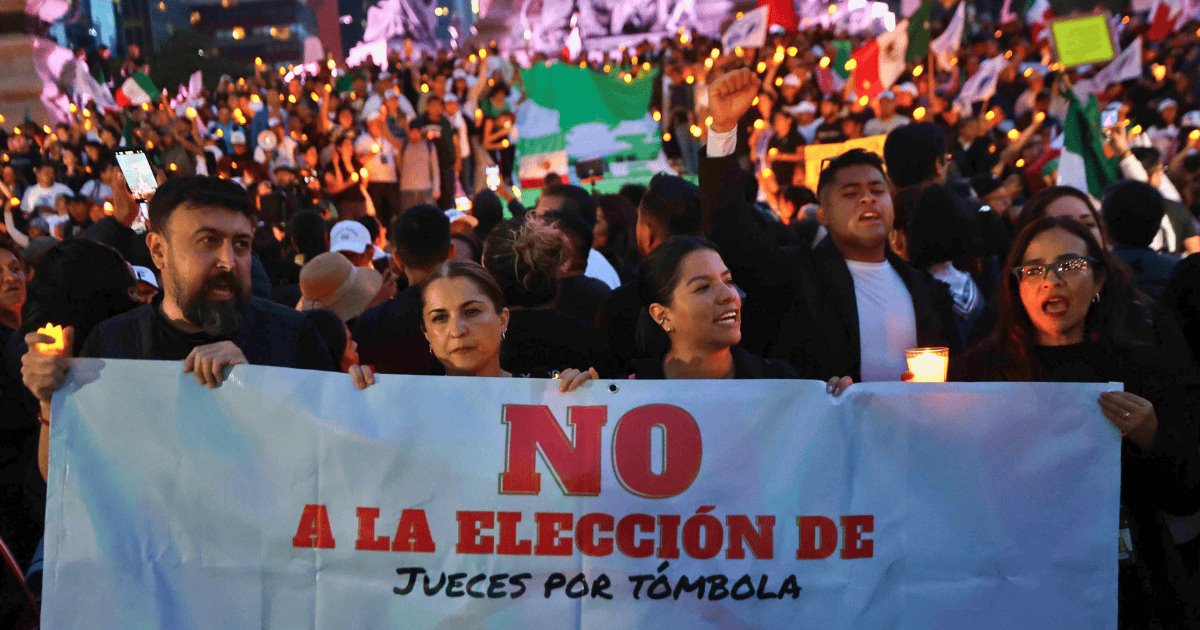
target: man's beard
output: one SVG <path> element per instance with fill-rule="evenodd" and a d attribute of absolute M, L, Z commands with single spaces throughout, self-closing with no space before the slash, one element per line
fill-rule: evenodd
<path fill-rule="evenodd" d="M 202 329 L 204 333 L 212 337 L 233 338 L 238 332 L 248 298 L 242 284 L 237 276 L 231 272 L 223 272 L 207 278 L 199 291 L 187 297 L 180 304 L 181 311 L 189 322 Z M 235 299 L 211 301 L 207 299 L 207 292 L 211 287 L 231 291 Z M 176 283 L 175 290 L 177 295 L 183 294 L 182 288 Z"/>

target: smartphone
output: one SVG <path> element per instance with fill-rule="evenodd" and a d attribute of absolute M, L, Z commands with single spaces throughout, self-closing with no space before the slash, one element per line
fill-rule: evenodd
<path fill-rule="evenodd" d="M 485 167 L 485 176 L 487 187 L 493 191 L 497 191 L 501 182 L 499 167 L 498 165 L 494 165 Z"/>
<path fill-rule="evenodd" d="M 148 200 L 153 194 L 157 187 L 157 182 L 152 168 L 145 154 L 140 151 L 118 151 L 115 156 L 119 167 L 126 180 L 128 187 L 134 198 L 140 202 Z"/>
<path fill-rule="evenodd" d="M 1113 108 L 1108 108 L 1103 111 L 1102 116 L 1102 127 L 1105 129 L 1110 129 L 1116 126 L 1119 122 L 1119 113 L 1117 109 Z"/>

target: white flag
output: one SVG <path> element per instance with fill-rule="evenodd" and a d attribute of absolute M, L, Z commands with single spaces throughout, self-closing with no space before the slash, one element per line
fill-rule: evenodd
<path fill-rule="evenodd" d="M 899 22 L 892 31 L 881 34 L 877 39 L 879 50 L 879 76 L 882 87 L 886 89 L 891 87 L 907 68 L 906 56 L 908 45 L 908 20 L 904 19 Z"/>
<path fill-rule="evenodd" d="M 574 60 L 578 57 L 582 49 L 582 42 L 579 28 L 577 26 L 572 28 L 564 44 L 568 52 L 569 59 Z"/>
<path fill-rule="evenodd" d="M 85 64 L 80 63 L 75 66 L 74 90 L 76 99 L 82 104 L 86 101 L 93 101 L 101 112 L 108 111 L 115 111 L 119 109 L 116 104 L 114 98 L 107 88 L 99 84 L 90 74 Z"/>
<path fill-rule="evenodd" d="M 752 11 L 745 13 L 742 18 L 735 21 L 728 28 L 722 38 L 722 46 L 725 51 L 731 51 L 736 47 L 760 47 L 764 45 L 767 32 L 768 12 L 769 7 L 765 5 Z"/>
<path fill-rule="evenodd" d="M 188 85 L 188 99 L 196 99 L 203 91 L 202 71 L 197 70 L 190 75 Z"/>
<path fill-rule="evenodd" d="M 977 72 L 967 79 L 961 88 L 958 96 L 955 101 L 964 111 L 970 111 L 971 105 L 975 102 L 989 99 L 995 94 L 998 77 L 1007 64 L 1006 59 L 1001 55 L 982 62 Z"/>
<path fill-rule="evenodd" d="M 958 55 L 965 27 L 965 16 L 966 0 L 961 0 L 951 21 L 941 35 L 930 43 L 930 51 L 935 55 L 939 67 L 946 70 L 951 70 L 955 68 L 954 60 Z"/>
<path fill-rule="evenodd" d="M 1142 73 L 1142 40 L 1139 36 L 1090 79 L 1078 81 L 1075 86 L 1075 92 L 1081 100 L 1086 100 L 1089 95 L 1100 92 L 1110 85 L 1138 78 Z"/>

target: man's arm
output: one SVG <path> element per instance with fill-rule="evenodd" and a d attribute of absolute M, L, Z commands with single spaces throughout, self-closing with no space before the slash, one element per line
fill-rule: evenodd
<path fill-rule="evenodd" d="M 787 286 L 790 281 L 789 258 L 773 238 L 759 227 L 752 204 L 747 194 L 753 179 L 739 167 L 735 151 L 738 120 L 749 109 L 758 91 L 758 78 L 748 70 L 739 69 L 720 77 L 709 86 L 710 109 L 713 120 L 710 130 L 707 155 L 702 155 L 700 171 L 701 206 L 704 229 L 718 246 L 723 258 L 733 272 L 736 281 L 750 292 Z"/>

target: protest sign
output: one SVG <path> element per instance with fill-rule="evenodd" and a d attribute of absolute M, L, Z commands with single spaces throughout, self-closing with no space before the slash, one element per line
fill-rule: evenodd
<path fill-rule="evenodd" d="M 1107 62 L 1114 58 L 1116 52 L 1107 14 L 1101 13 L 1080 17 L 1057 19 L 1050 22 L 1051 39 L 1059 61 L 1063 66 L 1069 68 L 1083 65 Z"/>
<path fill-rule="evenodd" d="M 242 365 L 215 392 L 200 387 L 174 363 L 78 361 L 54 403 L 48 491 L 43 625 L 55 628 L 262 628 L 495 627 L 524 628 L 731 627 L 912 628 L 1114 627 L 1116 618 L 1116 551 L 1120 439 L 1096 406 L 1097 394 L 1111 386 L 1079 384 L 858 384 L 836 399 L 815 381 L 595 381 L 564 395 L 553 380 L 382 376 L 368 391 L 355 391 L 348 376 Z"/>
<path fill-rule="evenodd" d="M 804 147 L 805 169 L 806 186 L 812 190 L 816 191 L 822 165 L 824 160 L 833 158 L 851 149 L 860 148 L 873 152 L 883 158 L 883 147 L 886 137 L 885 135 L 877 135 L 846 141 L 847 142 L 809 145 Z"/>

